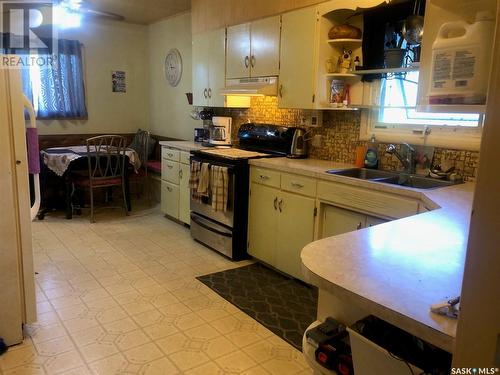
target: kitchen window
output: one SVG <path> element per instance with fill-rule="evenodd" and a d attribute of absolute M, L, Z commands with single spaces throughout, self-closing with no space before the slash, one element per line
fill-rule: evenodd
<path fill-rule="evenodd" d="M 424 144 L 437 146 L 475 149 L 479 147 L 483 118 L 481 114 L 461 113 L 442 113 L 420 112 L 416 111 L 419 71 L 411 71 L 403 75 L 391 76 L 373 83 L 376 91 L 380 90 L 378 94 L 380 105 L 369 110 L 363 115 L 361 139 L 369 139 L 373 133 L 379 141 L 396 142 L 404 141 L 415 144 Z"/>

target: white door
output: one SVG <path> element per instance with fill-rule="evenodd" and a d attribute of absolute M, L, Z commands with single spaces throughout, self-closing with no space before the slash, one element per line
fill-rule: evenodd
<path fill-rule="evenodd" d="M 225 97 L 219 93 L 225 86 L 225 53 L 226 33 L 225 29 L 219 29 L 213 31 L 208 34 L 208 41 L 210 53 L 208 55 L 209 63 L 208 88 L 208 105 L 214 107 L 225 107 Z"/>
<path fill-rule="evenodd" d="M 281 45 L 280 62 L 280 69 L 278 103 L 280 108 L 293 108 L 306 109 L 314 107 L 315 97 L 315 86 L 314 82 L 315 72 L 315 61 L 317 38 L 317 13 L 315 8 L 306 8 L 300 10 L 286 13 L 282 15 Z"/>
<path fill-rule="evenodd" d="M 278 200 L 279 190 L 277 189 L 254 183 L 252 182 L 249 209 L 249 224 L 248 247 L 248 253 L 258 259 L 270 265 L 275 265 L 275 257 L 277 240 Z"/>
<path fill-rule="evenodd" d="M 179 177 L 180 182 L 179 185 L 179 220 L 187 224 L 190 224 L 190 189 L 189 185 L 190 169 L 190 165 L 186 164 L 180 164 Z"/>
<path fill-rule="evenodd" d="M 246 23 L 240 25 L 232 26 L 227 28 L 227 41 L 226 64 L 226 78 L 244 78 L 250 76 L 250 23 Z"/>
<path fill-rule="evenodd" d="M 321 234 L 321 238 L 330 237 L 364 228 L 366 224 L 366 215 L 334 206 L 327 205 L 324 206 L 322 222 L 321 226 L 322 230 Z"/>
<path fill-rule="evenodd" d="M 251 77 L 268 76 L 279 76 L 279 62 L 281 20 L 281 16 L 275 16 L 252 22 L 251 27 L 251 55 L 250 59 L 251 71 Z"/>
<path fill-rule="evenodd" d="M 208 106 L 209 70 L 209 62 L 208 58 L 209 54 L 209 47 L 207 34 L 198 34 L 193 36 L 192 51 L 192 74 L 193 106 Z"/>
<path fill-rule="evenodd" d="M 303 248 L 309 243 L 313 241 L 315 216 L 314 218 L 315 201 L 313 198 L 309 198 L 294 194 L 281 192 L 278 204 L 279 219 L 278 222 L 278 235 L 276 257 L 276 267 L 286 273 L 299 279 L 303 279 L 300 254 Z"/>

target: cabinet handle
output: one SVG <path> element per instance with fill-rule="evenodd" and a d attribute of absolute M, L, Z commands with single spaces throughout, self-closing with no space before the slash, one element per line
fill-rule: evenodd
<path fill-rule="evenodd" d="M 251 66 L 252 68 L 256 66 L 255 65 L 256 60 L 254 55 L 252 55 L 251 57 L 250 64 L 251 62 Z"/>
<path fill-rule="evenodd" d="M 208 90 L 208 98 L 211 98 L 212 96 L 212 91 L 210 87 Z"/>
<path fill-rule="evenodd" d="M 174 167 L 171 165 L 167 165 L 168 168 L 171 169 Z"/>
<path fill-rule="evenodd" d="M 261 180 L 267 180 L 271 177 L 265 175 L 261 175 L 259 176 Z"/>
<path fill-rule="evenodd" d="M 166 154 L 170 157 L 173 157 L 173 154 L 171 153 Z"/>
<path fill-rule="evenodd" d="M 279 96 L 281 99 L 283 96 L 283 85 L 280 85 L 279 88 L 279 92 L 278 90 Z"/>
<path fill-rule="evenodd" d="M 170 193 L 172 190 L 172 188 L 168 186 L 167 185 L 167 189 Z"/>
<path fill-rule="evenodd" d="M 302 184 L 297 182 L 293 182 L 290 184 L 294 187 L 298 188 L 302 188 L 305 186 Z"/>
<path fill-rule="evenodd" d="M 278 199 L 279 198 L 275 197 L 274 202 L 274 209 L 277 210 L 278 209 L 277 205 L 278 201 Z"/>
<path fill-rule="evenodd" d="M 356 230 L 360 230 L 362 228 L 362 224 L 360 221 L 359 224 L 357 226 Z"/>
<path fill-rule="evenodd" d="M 206 100 L 208 97 L 208 91 L 205 87 L 204 92 L 204 96 Z"/>
<path fill-rule="evenodd" d="M 284 200 L 280 199 L 278 205 L 279 210 L 280 214 L 282 211 L 282 207 L 283 201 Z"/>
<path fill-rule="evenodd" d="M 183 172 L 181 168 L 179 171 L 179 177 L 182 178 L 183 178 Z"/>
<path fill-rule="evenodd" d="M 244 63 L 246 68 L 250 67 L 249 66 L 249 56 L 245 56 Z"/>

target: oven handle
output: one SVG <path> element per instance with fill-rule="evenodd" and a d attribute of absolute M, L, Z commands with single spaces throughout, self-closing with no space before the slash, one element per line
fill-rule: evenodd
<path fill-rule="evenodd" d="M 223 232 L 207 224 L 201 220 L 196 216 L 195 215 L 191 215 L 191 220 L 195 222 L 198 225 L 206 229 L 219 235 L 221 235 L 225 237 L 232 237 L 232 234 L 230 233 Z"/>
<path fill-rule="evenodd" d="M 191 161 L 194 161 L 192 160 L 202 163 L 207 163 L 211 165 L 220 166 L 228 168 L 228 171 L 231 175 L 233 172 L 234 166 L 229 164 L 228 164 L 218 161 L 209 160 L 195 157 L 191 157 Z"/>

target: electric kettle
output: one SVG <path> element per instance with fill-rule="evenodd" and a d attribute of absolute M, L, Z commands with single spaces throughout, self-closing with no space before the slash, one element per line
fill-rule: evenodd
<path fill-rule="evenodd" d="M 289 154 L 286 156 L 289 158 L 307 158 L 307 142 L 305 138 L 306 132 L 304 129 L 299 128 L 295 128 L 291 146 Z"/>

